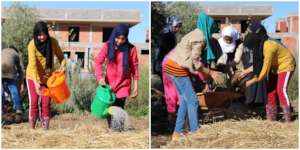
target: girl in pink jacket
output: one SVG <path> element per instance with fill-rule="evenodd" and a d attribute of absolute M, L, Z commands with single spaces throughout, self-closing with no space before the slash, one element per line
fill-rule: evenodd
<path fill-rule="evenodd" d="M 95 59 L 95 72 L 96 78 L 100 84 L 108 84 L 116 95 L 116 100 L 113 106 L 118 106 L 124 109 L 126 99 L 129 95 L 131 97 L 136 97 L 138 94 L 138 80 L 139 76 L 138 67 L 138 61 L 137 50 L 135 46 L 131 44 L 128 40 L 129 26 L 122 24 L 115 26 L 110 36 L 109 41 L 105 42 L 101 50 Z M 133 85 L 133 89 L 131 95 L 130 95 L 131 89 L 131 85 Z M 106 70 L 103 70 L 103 66 L 105 63 L 106 67 Z M 104 73 L 105 77 L 103 77 L 103 71 L 106 73 Z M 131 84 L 132 79 L 133 79 L 133 84 Z"/>

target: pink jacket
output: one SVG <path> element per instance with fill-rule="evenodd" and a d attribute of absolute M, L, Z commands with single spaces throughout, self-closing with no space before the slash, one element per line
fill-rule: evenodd
<path fill-rule="evenodd" d="M 138 67 L 138 60 L 137 51 L 136 47 L 133 47 L 130 51 L 129 57 L 128 60 L 128 65 L 129 65 L 127 73 L 124 75 L 122 75 L 123 61 L 123 53 L 117 50 L 115 52 L 115 58 L 114 62 L 110 63 L 109 62 L 107 53 L 108 49 L 108 45 L 109 44 L 105 43 L 98 55 L 95 58 L 95 72 L 96 78 L 99 82 L 102 78 L 103 72 L 102 67 L 105 61 L 106 67 L 105 78 L 105 82 L 109 85 L 115 93 L 117 98 L 121 98 L 130 96 L 131 86 L 131 78 L 135 79 L 133 80 L 138 80 L 139 76 Z"/>

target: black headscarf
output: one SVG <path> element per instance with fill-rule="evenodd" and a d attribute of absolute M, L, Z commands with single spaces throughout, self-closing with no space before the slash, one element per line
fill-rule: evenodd
<path fill-rule="evenodd" d="M 46 65 L 48 69 L 51 69 L 53 66 L 53 57 L 51 45 L 51 41 L 50 36 L 48 30 L 47 23 L 43 22 L 44 21 L 40 21 L 36 23 L 34 27 L 33 32 L 34 43 L 39 52 L 46 58 Z M 43 32 L 47 35 L 47 37 L 46 41 L 42 42 L 39 40 L 38 39 L 38 35 Z"/>
<path fill-rule="evenodd" d="M 177 43 L 176 34 L 173 30 L 173 27 L 179 26 L 180 27 L 182 26 L 182 22 L 180 18 L 176 16 L 170 16 L 166 18 L 166 24 L 160 32 L 159 35 L 158 41 L 159 53 L 159 58 L 161 62 L 165 56 L 166 55 L 175 47 Z"/>
<path fill-rule="evenodd" d="M 123 24 L 118 24 L 113 30 L 110 36 L 109 40 L 108 55 L 110 62 L 114 61 L 115 52 L 116 46 L 117 48 L 117 49 L 123 53 L 123 73 L 127 71 L 128 69 L 128 65 L 130 49 L 134 46 L 128 41 L 129 27 L 130 26 Z M 119 36 L 121 35 L 125 36 L 126 40 L 126 41 L 124 44 L 117 46 L 115 42 L 115 38 Z"/>
<path fill-rule="evenodd" d="M 268 38 L 267 32 L 263 25 L 261 23 L 257 22 L 251 22 L 247 30 L 248 33 L 245 38 L 244 42 L 244 46 L 248 48 L 249 49 L 253 50 L 253 71 L 255 74 L 255 75 L 259 76 L 260 73 L 263 65 L 263 58 L 264 60 L 263 51 L 264 43 Z"/>

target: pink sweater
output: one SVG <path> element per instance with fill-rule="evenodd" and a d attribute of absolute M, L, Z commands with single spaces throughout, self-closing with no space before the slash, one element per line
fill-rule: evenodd
<path fill-rule="evenodd" d="M 95 72 L 96 78 L 99 82 L 101 80 L 103 72 L 102 70 L 102 66 L 105 61 L 106 67 L 105 80 L 107 84 L 109 84 L 112 89 L 115 93 L 117 98 L 121 98 L 130 96 L 131 86 L 131 78 L 135 79 L 133 80 L 138 80 L 139 76 L 138 67 L 138 60 L 137 51 L 136 47 L 133 47 L 130 51 L 129 57 L 128 60 L 128 70 L 126 74 L 122 76 L 123 60 L 123 53 L 117 50 L 115 52 L 115 60 L 111 63 L 109 63 L 107 52 L 108 50 L 108 45 L 106 42 L 97 56 L 96 55 L 95 62 Z"/>

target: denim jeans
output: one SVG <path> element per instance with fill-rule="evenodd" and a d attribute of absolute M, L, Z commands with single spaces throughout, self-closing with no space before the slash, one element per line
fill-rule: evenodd
<path fill-rule="evenodd" d="M 175 83 L 176 89 L 180 96 L 180 102 L 177 114 L 177 117 L 175 127 L 175 132 L 181 133 L 183 131 L 185 119 L 187 113 L 190 128 L 191 132 L 195 132 L 199 128 L 198 117 L 198 102 L 196 94 L 194 90 L 191 82 L 190 77 L 186 76 L 187 77 L 177 77 L 170 75 L 169 75 Z"/>
<path fill-rule="evenodd" d="M 22 110 L 22 107 L 20 95 L 17 84 L 17 81 L 12 79 L 2 79 L 2 92 L 1 90 L 2 98 L 2 104 L 4 104 L 4 103 L 5 98 L 4 91 L 9 93 L 11 98 L 13 102 L 13 106 L 14 110 Z"/>

